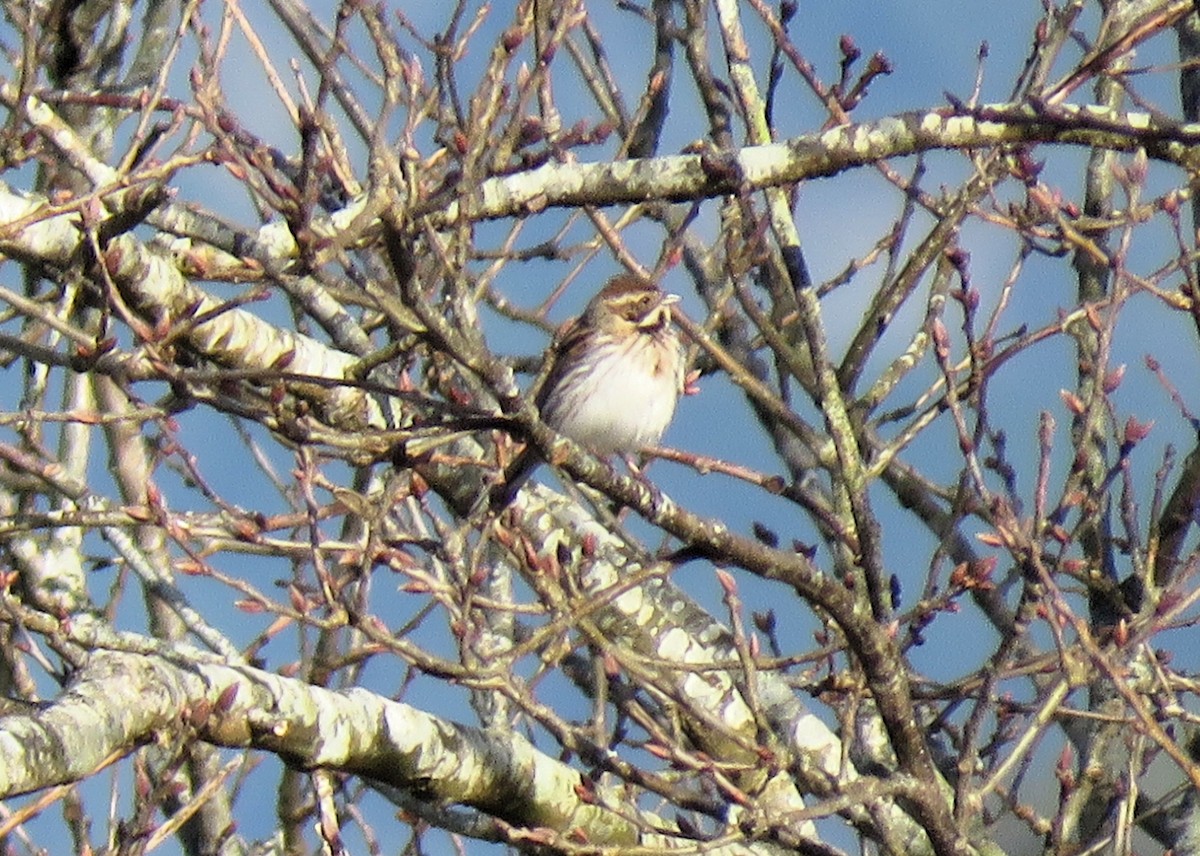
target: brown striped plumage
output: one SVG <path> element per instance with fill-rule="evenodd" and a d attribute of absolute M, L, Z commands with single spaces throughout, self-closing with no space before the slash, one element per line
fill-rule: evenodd
<path fill-rule="evenodd" d="M 658 444 L 671 418 L 684 385 L 684 350 L 671 322 L 671 307 L 679 298 L 661 291 L 654 283 L 625 273 L 613 278 L 589 303 L 583 314 L 569 325 L 551 346 L 553 363 L 536 397 L 541 417 L 549 425 L 599 455 L 636 452 Z M 494 504 L 506 505 L 539 462 L 535 450 L 527 449 L 518 456 L 506 474 L 505 484 L 493 496 Z"/>

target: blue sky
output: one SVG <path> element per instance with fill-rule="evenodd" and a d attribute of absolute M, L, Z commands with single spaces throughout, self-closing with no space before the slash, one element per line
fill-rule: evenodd
<path fill-rule="evenodd" d="M 1028 40 L 1042 7 L 1038 0 L 911 0 L 907 2 L 829 0 L 801 3 L 791 29 L 797 45 L 828 82 L 837 77 L 838 37 L 848 33 L 866 57 L 879 50 L 890 60 L 894 73 L 876 80 L 856 119 L 945 105 L 945 91 L 966 99 L 974 86 L 980 44 L 989 43 L 982 88 L 984 101 L 1005 100 L 1030 48 Z M 796 214 L 811 271 L 818 282 L 833 276 L 888 232 L 903 203 L 896 191 L 868 168 L 803 185 Z M 993 388 L 994 417 L 1008 431 L 1013 458 L 1026 463 L 1035 448 L 1038 413 L 1047 410 L 1059 420 L 1058 449 L 1065 449 L 1068 417 L 1057 392 L 1074 384 L 1074 357 L 1063 341 L 1029 351 Z M 684 400 L 665 443 L 775 472 L 779 465 L 740 397 L 722 378 L 711 378 L 698 396 Z M 661 462 L 650 471 L 669 493 L 698 512 L 720 517 L 740 532 L 761 521 L 786 539 L 819 540 L 795 507 L 721 476 L 700 476 Z M 1163 413 L 1164 394 L 1141 365 L 1147 350 L 1171 366 L 1194 358 L 1193 334 L 1179 318 L 1156 314 L 1149 298 L 1138 297 L 1142 309 L 1122 322 L 1116 357 L 1130 366 L 1125 384 L 1116 397 L 1122 416 Z M 250 129 L 289 154 L 297 150 L 295 135 L 239 37 L 222 80 L 230 104 Z M 224 465 L 232 434 L 222 419 L 194 411 L 181 417 L 183 440 L 200 456 L 200 466 L 224 494 L 245 506 L 278 504 L 259 478 L 247 478 L 245 467 Z M 927 633 L 930 643 L 912 653 L 916 665 L 945 680 L 974 667 L 993 640 L 970 610 L 940 618 Z M 649 49 L 646 31 L 612 3 L 594 2 L 588 6 L 606 39 L 610 59 L 630 98 L 645 80 Z M 1034 258 L 1014 297 L 1013 319 L 1044 324 L 1075 300 L 1069 265 Z M 993 305 L 1016 254 L 1013 237 L 999 228 L 976 222 L 963 230 L 974 282 L 987 306 Z M 933 540 L 898 513 L 884 520 L 889 561 L 913 598 L 927 571 Z M 181 199 L 199 201 L 247 223 L 254 215 L 232 179 L 215 167 L 182 174 L 178 182 Z M 823 309 L 835 352 L 851 334 L 883 270 L 879 265 L 830 298 Z M 742 576 L 749 609 L 788 604 L 784 636 L 799 650 L 807 645 L 816 622 L 786 591 Z M 547 263 L 516 266 L 499 282 L 511 299 L 533 307 L 556 285 L 568 266 Z M 824 117 L 815 101 L 790 76 L 775 114 L 780 136 L 816 131 Z M 692 91 L 682 83 L 675 88 L 664 152 L 675 152 L 705 133 Z M 943 425 L 916 443 L 907 458 L 946 480 L 958 469 L 953 435 Z M 1144 484 L 1169 440 L 1188 449 L 1188 429 L 1167 410 L 1134 460 Z M 1049 155 L 1045 179 L 1078 199 L 1084 152 L 1079 150 Z M 245 10 L 257 23 L 275 65 L 283 72 L 298 51 L 281 28 L 271 24 L 264 6 Z M 461 698 L 434 682 L 413 685 L 411 700 L 449 717 L 470 720 Z M 602 254 L 551 315 L 557 321 L 569 316 L 616 265 Z M 721 617 L 720 594 L 710 568 L 689 565 L 675 577 L 678 583 Z M 486 330 L 500 352 L 517 355 L 537 354 L 544 344 L 488 318 Z M 511 4 L 498 2 L 462 67 L 468 78 L 486 58 L 490 33 L 504 28 Z M 1144 272 L 1172 255 L 1167 234 L 1151 229 L 1129 256 Z M 926 188 L 959 183 L 969 167 L 963 156 L 931 155 Z M 425 33 L 437 31 L 449 3 L 415 2 L 397 6 Z M 1170 75 L 1145 76 L 1138 86 L 1170 114 L 1177 108 Z M 556 84 L 567 121 L 598 118 L 592 106 L 568 97 L 577 82 L 564 75 Z M 769 48 L 748 7 L 745 13 L 755 68 L 765 70 Z M 660 237 L 647 230 L 629 240 L 643 264 L 653 265 Z M 924 309 L 917 305 L 885 348 L 884 358 L 899 352 Z M 556 217 L 528 223 L 520 244 L 532 245 L 556 228 Z M 683 293 L 692 312 L 698 308 L 682 270 L 675 270 L 664 284 Z M 262 630 L 254 621 L 236 615 L 227 629 L 241 640 Z M 1161 37 L 1140 62 L 1169 61 L 1173 40 Z M 274 667 L 295 655 L 288 636 L 267 648 Z M 230 594 L 210 584 L 188 583 L 197 595 L 221 604 Z M 247 835 L 264 834 L 274 819 L 266 812 L 246 823 Z M 696 227 L 715 241 L 714 203 Z M 1151 185 L 1179 183 L 1178 173 L 1154 168 Z M 480 226 L 480 244 L 500 240 L 501 227 Z M 398 675 L 371 675 L 383 692 L 394 688 Z M 331 22 L 334 3 L 313 3 L 318 15 Z M 917 217 L 912 234 L 918 239 L 931 222 Z M 289 456 L 276 452 L 275 463 L 286 475 Z M 1090 6 L 1079 26 L 1095 29 Z M 171 498 L 179 506 L 190 500 L 182 490 Z M 261 586 L 281 571 L 262 570 Z M 1069 463 L 1068 453 L 1060 450 L 1059 471 Z M 896 169 L 911 171 L 912 161 L 899 160 Z M 175 76 L 185 80 L 188 65 L 182 63 Z M 131 605 L 130 624 L 141 618 Z"/>

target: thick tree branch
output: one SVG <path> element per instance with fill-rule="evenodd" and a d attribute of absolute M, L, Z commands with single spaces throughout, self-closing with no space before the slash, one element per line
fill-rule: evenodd
<path fill-rule="evenodd" d="M 619 809 L 621 798 L 586 781 L 578 771 L 541 753 L 517 733 L 495 734 L 453 723 L 360 689 L 336 692 L 256 669 L 203 662 L 176 663 L 159 656 L 99 651 L 91 656 L 63 696 L 34 714 L 0 717 L 0 795 L 6 798 L 52 785 L 79 781 L 159 734 L 193 730 L 198 738 L 221 746 L 254 748 L 272 752 L 303 769 L 323 768 L 359 775 L 410 791 L 427 801 L 468 805 L 513 824 L 545 831 L 550 837 L 582 834 L 593 846 L 691 848 L 696 842 L 668 834 L 670 823 L 646 814 L 633 816 Z M 748 842 L 731 841 L 709 852 L 733 854 L 755 852 Z"/>

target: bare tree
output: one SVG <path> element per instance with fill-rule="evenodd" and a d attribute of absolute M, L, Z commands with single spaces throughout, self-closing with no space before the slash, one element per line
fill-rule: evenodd
<path fill-rule="evenodd" d="M 1005 41 L 1024 57 L 994 103 L 986 45 L 976 75 L 914 113 L 873 107 L 893 70 L 885 44 L 868 60 L 850 35 L 824 67 L 795 0 L 678 0 L 336 5 L 5 0 L 0 206 L 0 353 L 8 370 L 0 418 L 1 635 L 0 822 L 7 852 L 149 852 L 171 838 L 184 853 L 483 852 L 485 841 L 536 852 L 1064 853 L 1199 852 L 1195 528 L 1200 479 L 1194 376 L 1200 308 L 1193 180 L 1200 146 L 1200 11 L 1191 0 L 1014 1 Z M 541 422 L 529 394 L 556 326 L 622 269 L 683 295 L 678 321 L 700 382 L 675 421 L 684 449 L 649 449 L 636 471 L 594 455 Z M 507 507 L 487 500 L 523 444 L 548 461 Z M 845 196 L 834 245 L 806 240 L 813 187 Z"/>

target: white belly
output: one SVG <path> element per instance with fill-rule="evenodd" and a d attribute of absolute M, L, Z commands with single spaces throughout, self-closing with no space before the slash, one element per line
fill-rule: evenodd
<path fill-rule="evenodd" d="M 608 357 L 600 359 L 593 370 L 586 375 L 564 378 L 558 387 L 570 387 L 573 393 L 568 397 L 550 394 L 542 416 L 549 424 L 599 455 L 638 451 L 658 444 L 673 415 L 680 389 L 680 369 L 677 351 L 670 365 L 651 365 L 650 360 Z"/>

